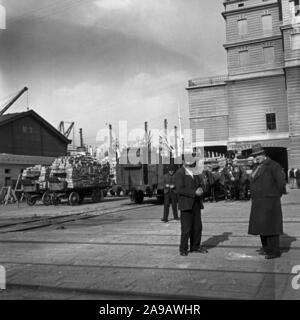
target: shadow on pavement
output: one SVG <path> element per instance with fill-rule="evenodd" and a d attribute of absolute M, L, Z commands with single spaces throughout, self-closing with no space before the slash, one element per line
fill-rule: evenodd
<path fill-rule="evenodd" d="M 208 248 L 206 249 L 210 249 L 218 246 L 219 244 L 229 240 L 229 236 L 232 235 L 232 232 L 224 232 L 224 233 L 219 235 L 213 236 L 209 238 L 202 243 L 202 246 Z"/>
<path fill-rule="evenodd" d="M 291 246 L 292 242 L 297 241 L 297 238 L 293 236 L 289 236 L 289 235 L 284 233 L 281 238 L 280 241 L 280 245 L 282 253 L 283 252 L 288 252 L 291 248 Z"/>

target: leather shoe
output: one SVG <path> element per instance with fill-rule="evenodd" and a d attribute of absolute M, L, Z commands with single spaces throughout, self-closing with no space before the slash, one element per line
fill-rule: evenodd
<path fill-rule="evenodd" d="M 208 250 L 202 247 L 194 250 L 191 250 L 191 252 L 200 253 L 208 253 Z"/>
<path fill-rule="evenodd" d="M 255 251 L 258 252 L 259 255 L 267 255 L 267 252 L 262 248 L 259 249 Z"/>
<path fill-rule="evenodd" d="M 180 251 L 180 255 L 183 256 L 187 256 L 188 254 L 188 252 L 186 251 Z"/>
<path fill-rule="evenodd" d="M 169 221 L 165 219 L 161 219 L 162 222 L 167 222 Z"/>
<path fill-rule="evenodd" d="M 267 254 L 265 257 L 265 259 L 273 259 L 277 258 L 281 256 L 281 254 Z"/>

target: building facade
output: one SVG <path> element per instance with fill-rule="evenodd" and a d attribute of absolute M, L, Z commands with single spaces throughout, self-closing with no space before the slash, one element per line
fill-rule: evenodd
<path fill-rule="evenodd" d="M 224 4 L 225 10 L 222 14 L 226 23 L 226 42 L 223 47 L 227 50 L 228 71 L 227 75 L 202 79 L 189 80 L 187 88 L 189 97 L 190 123 L 192 129 L 204 129 L 205 146 L 207 150 L 218 152 L 232 151 L 245 154 L 249 154 L 254 143 L 261 143 L 269 155 L 286 169 L 290 167 L 300 167 L 300 15 L 299 0 L 226 0 Z"/>
<path fill-rule="evenodd" d="M 35 165 L 50 165 L 55 157 L 67 155 L 67 147 L 70 141 L 63 135 L 45 120 L 32 110 L 25 112 L 17 113 L 0 116 L 0 187 L 5 186 L 12 186 L 16 182 L 19 175 L 25 168 Z"/>

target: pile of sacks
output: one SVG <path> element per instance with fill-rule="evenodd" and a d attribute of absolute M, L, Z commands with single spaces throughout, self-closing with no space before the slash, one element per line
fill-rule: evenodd
<path fill-rule="evenodd" d="M 56 158 L 52 164 L 50 168 L 51 168 L 49 180 L 51 182 L 66 182 L 68 188 L 81 188 L 88 187 L 99 186 L 108 182 L 109 176 L 109 166 L 105 164 L 101 164 L 96 160 L 89 156 L 79 155 L 74 156 L 68 156 Z"/>

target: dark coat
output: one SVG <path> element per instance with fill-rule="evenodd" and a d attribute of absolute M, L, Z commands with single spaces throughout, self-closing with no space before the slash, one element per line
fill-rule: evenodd
<path fill-rule="evenodd" d="M 175 173 L 172 175 L 171 175 L 168 173 L 166 173 L 163 177 L 164 193 L 165 194 L 171 193 L 170 192 L 171 190 L 174 191 L 176 190 L 172 189 L 171 188 L 166 186 L 167 185 L 174 185 L 175 187 Z"/>
<path fill-rule="evenodd" d="M 284 191 L 285 181 L 280 165 L 276 162 L 268 158 L 267 158 L 258 170 L 255 176 L 250 178 L 250 185 L 252 202 L 248 233 L 254 235 L 278 235 L 283 233 L 282 211 L 280 199 Z"/>
<path fill-rule="evenodd" d="M 175 177 L 176 185 L 176 192 L 178 195 L 178 202 L 179 210 L 184 211 L 188 211 L 192 210 L 195 201 L 200 202 L 200 208 L 204 209 L 203 208 L 203 202 L 201 197 L 196 196 L 195 192 L 199 186 L 204 190 L 204 184 L 203 179 L 201 175 L 196 175 L 192 178 L 190 175 L 186 174 L 184 167 L 181 167 L 176 173 Z"/>

